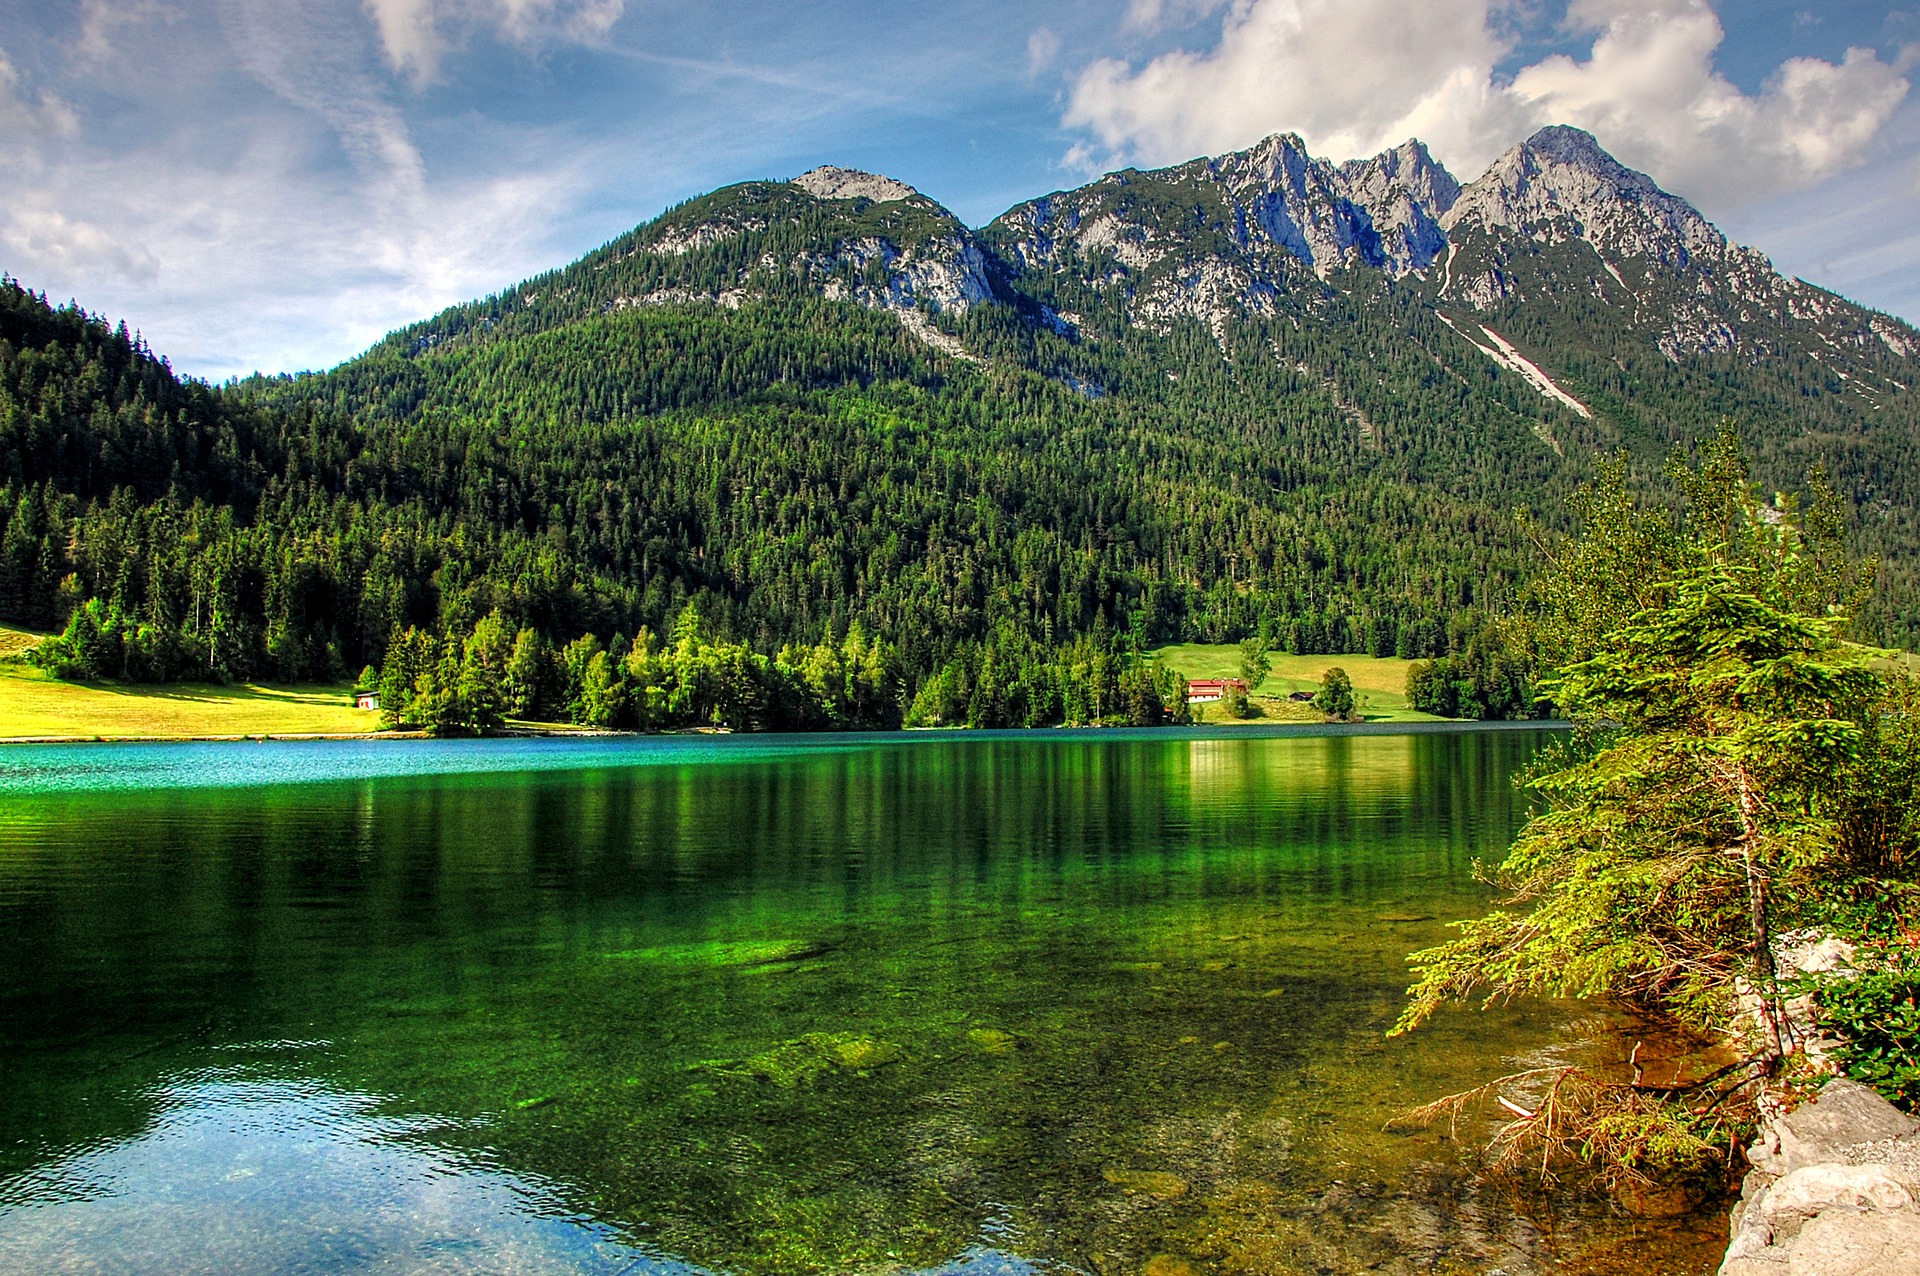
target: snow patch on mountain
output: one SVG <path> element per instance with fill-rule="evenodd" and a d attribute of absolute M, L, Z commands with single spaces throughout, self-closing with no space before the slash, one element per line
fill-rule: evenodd
<path fill-rule="evenodd" d="M 1436 312 L 1441 321 L 1498 365 L 1521 376 L 1544 397 L 1560 403 L 1584 418 L 1591 419 L 1593 414 L 1588 406 L 1564 390 L 1536 365 L 1525 357 L 1506 339 L 1489 327 L 1477 325 L 1490 344 L 1484 344 L 1466 332 L 1451 318 L 1443 313 Z"/>

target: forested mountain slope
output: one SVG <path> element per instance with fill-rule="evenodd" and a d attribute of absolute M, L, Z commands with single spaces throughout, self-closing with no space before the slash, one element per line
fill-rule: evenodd
<path fill-rule="evenodd" d="M 462 633 L 492 610 L 555 640 L 665 632 L 691 600 L 709 628 L 771 652 L 786 643 L 836 640 L 855 624 L 893 645 L 905 696 L 943 667 L 975 682 L 1083 635 L 1105 650 L 1176 640 L 1231 640 L 1264 629 L 1293 650 L 1441 655 L 1511 600 L 1527 562 L 1511 514 L 1524 506 L 1551 530 L 1598 454 L 1623 448 L 1646 465 L 1733 413 L 1765 479 L 1791 490 L 1814 461 L 1834 475 L 1864 545 L 1888 558 L 1867 628 L 1884 640 L 1914 641 L 1917 335 L 1905 325 L 1789 280 L 1571 130 L 1547 130 L 1463 189 L 1415 142 L 1361 164 L 1325 165 L 1291 138 L 1154 173 L 1123 172 L 1019 206 L 978 233 L 900 182 L 839 169 L 727 188 L 683 205 L 562 269 L 403 330 L 331 372 L 210 388 L 182 382 L 123 332 L 9 286 L 0 290 L 0 616 L 46 625 L 89 596 L 152 631 L 141 670 L 309 677 L 376 661 L 396 627 Z"/>

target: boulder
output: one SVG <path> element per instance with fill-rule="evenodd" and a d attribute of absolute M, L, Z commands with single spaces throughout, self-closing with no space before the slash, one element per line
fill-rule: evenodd
<path fill-rule="evenodd" d="M 1809 1222 L 1793 1246 L 1784 1276 L 1911 1276 L 1920 1269 L 1920 1213 L 1858 1214 L 1846 1211 L 1826 1212 Z"/>
<path fill-rule="evenodd" d="M 1732 1218 L 1732 1236 L 1720 1276 L 1912 1276 L 1920 1271 L 1920 1167 L 1905 1155 L 1920 1141 L 1920 1124 L 1868 1088 L 1841 1077 L 1828 1083 L 1811 1102 L 1763 1125 L 1762 1136 L 1749 1154 L 1754 1166 Z"/>
<path fill-rule="evenodd" d="M 1920 1132 L 1920 1122 L 1901 1112 L 1873 1090 L 1842 1076 L 1827 1083 L 1813 1100 L 1774 1122 L 1749 1151 L 1749 1159 L 1756 1168 L 1778 1178 L 1799 1168 L 1824 1162 L 1845 1160 L 1845 1149 L 1854 1145 L 1901 1138 Z"/>
<path fill-rule="evenodd" d="M 1779 1180 L 1766 1193 L 1759 1206 L 1776 1243 L 1797 1236 L 1809 1221 L 1833 1209 L 1858 1212 L 1912 1211 L 1915 1203 L 1913 1187 L 1903 1175 L 1884 1165 L 1848 1165 L 1825 1163 L 1799 1168 Z M 1915 1254 L 1915 1265 L 1920 1268 L 1920 1253 Z"/>

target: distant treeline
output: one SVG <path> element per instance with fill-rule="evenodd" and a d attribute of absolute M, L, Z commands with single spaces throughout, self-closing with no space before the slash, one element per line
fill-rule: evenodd
<path fill-rule="evenodd" d="M 1185 679 L 1142 656 L 1113 654 L 1084 639 L 1052 652 L 1026 647 L 1016 653 L 987 644 L 944 667 L 907 703 L 892 649 L 854 626 L 840 644 L 786 645 L 772 657 L 707 633 L 695 608 L 688 607 L 663 640 L 644 629 L 632 640 L 618 635 L 609 646 L 587 634 L 558 649 L 530 626 L 514 631 L 497 612 L 485 617 L 464 637 L 443 638 L 415 628 L 394 635 L 381 668 L 362 671 L 360 690 L 378 692 L 382 725 L 447 734 L 480 732 L 501 726 L 506 718 L 568 722 L 589 728 L 640 730 L 713 726 L 736 730 L 824 730 L 941 726 L 1165 725 L 1188 722 Z"/>

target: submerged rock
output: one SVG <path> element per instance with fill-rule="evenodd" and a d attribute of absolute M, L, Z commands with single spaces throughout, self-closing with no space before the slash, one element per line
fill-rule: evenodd
<path fill-rule="evenodd" d="M 831 953 L 834 946 L 819 941 L 791 939 L 723 940 L 676 944 L 606 953 L 609 959 L 646 962 L 669 966 L 723 968 L 758 968 L 805 962 Z"/>
<path fill-rule="evenodd" d="M 1121 1168 L 1108 1168 L 1103 1175 L 1106 1181 L 1129 1191 L 1165 1200 L 1175 1199 L 1187 1194 L 1190 1186 L 1186 1180 L 1170 1172 Z"/>
<path fill-rule="evenodd" d="M 738 1069 L 784 1088 L 793 1088 L 833 1072 L 844 1071 L 861 1075 L 904 1058 L 905 1050 L 897 1044 L 854 1033 L 810 1033 L 800 1038 L 781 1043 L 769 1050 L 744 1060 Z"/>
<path fill-rule="evenodd" d="M 978 1052 L 989 1055 L 1010 1055 L 1018 1049 L 1018 1041 L 1014 1034 L 999 1029 L 982 1027 L 970 1030 L 967 1035 L 970 1045 Z"/>

